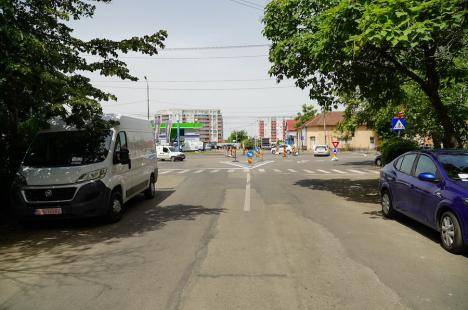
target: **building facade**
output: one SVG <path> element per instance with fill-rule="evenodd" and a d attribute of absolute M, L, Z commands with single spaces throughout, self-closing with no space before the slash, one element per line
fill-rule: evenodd
<path fill-rule="evenodd" d="M 162 123 L 166 123 L 171 122 L 176 124 L 178 120 L 181 123 L 200 123 L 204 126 L 197 130 L 200 141 L 207 143 L 223 143 L 223 119 L 221 111 L 217 109 L 169 109 L 167 110 L 162 110 L 157 112 L 156 117 L 160 117 Z"/>
<path fill-rule="evenodd" d="M 263 118 L 259 118 L 257 122 L 258 124 L 258 131 L 257 129 L 259 139 L 269 139 L 271 145 L 281 141 L 285 142 L 287 139 L 287 121 L 293 119 L 290 117 L 265 117 Z"/>
<path fill-rule="evenodd" d="M 340 149 L 349 150 L 375 150 L 379 142 L 376 133 L 364 126 L 360 126 L 352 133 L 346 135 L 338 130 L 337 125 L 344 120 L 344 112 L 326 112 L 328 113 L 318 115 L 307 122 L 298 130 L 298 134 L 297 141 L 301 141 L 299 146 L 303 149 L 312 150 L 315 145 L 327 145 L 332 147 L 332 142 L 336 141 L 340 142 L 339 147 Z"/>

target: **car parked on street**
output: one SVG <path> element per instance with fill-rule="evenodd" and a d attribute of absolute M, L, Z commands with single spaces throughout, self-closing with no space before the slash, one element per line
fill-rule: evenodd
<path fill-rule="evenodd" d="M 159 145 L 156 147 L 158 159 L 162 160 L 179 161 L 183 161 L 186 157 L 184 153 L 182 152 L 177 151 L 175 147 L 171 146 L 163 146 Z"/>
<path fill-rule="evenodd" d="M 271 149 L 271 153 L 274 154 L 282 154 L 284 153 L 284 149 L 286 148 L 286 152 L 288 155 L 292 153 L 292 147 L 291 145 L 281 144 L 279 145 L 274 145 Z"/>
<path fill-rule="evenodd" d="M 374 164 L 380 167 L 381 165 L 382 167 L 382 163 L 381 154 L 380 154 L 376 155 L 376 156 L 374 160 Z"/>
<path fill-rule="evenodd" d="M 330 156 L 330 150 L 328 146 L 326 145 L 315 145 L 313 149 L 313 152 L 314 156 Z"/>
<path fill-rule="evenodd" d="M 390 218 L 397 213 L 402 213 L 440 232 L 442 246 L 447 250 L 454 253 L 459 253 L 465 251 L 468 245 L 468 150 L 437 150 L 433 151 L 421 150 L 406 153 L 398 157 L 381 170 L 379 186 L 383 215 Z"/>
<path fill-rule="evenodd" d="M 102 118 L 114 121 L 117 125 L 108 130 L 93 132 L 70 127 L 60 120 L 51 121 L 51 128 L 38 133 L 26 153 L 12 186 L 12 203 L 20 220 L 24 222 L 41 219 L 74 218 L 105 217 L 108 222 L 118 222 L 125 211 L 125 202 L 142 192 L 148 199 L 155 197 L 155 184 L 158 178 L 157 158 L 151 124 L 148 120 L 112 114 L 107 114 Z"/>

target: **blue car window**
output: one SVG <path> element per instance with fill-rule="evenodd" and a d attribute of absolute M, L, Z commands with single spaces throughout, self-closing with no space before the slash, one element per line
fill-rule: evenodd
<path fill-rule="evenodd" d="M 417 155 L 415 154 L 407 154 L 409 155 L 405 155 L 401 164 L 401 166 L 400 171 L 406 174 L 410 175 L 411 173 L 414 162 L 415 159 Z"/>
<path fill-rule="evenodd" d="M 437 175 L 437 168 L 434 163 L 428 156 L 422 155 L 419 158 L 415 171 L 415 175 L 417 176 L 422 173 L 431 173 L 435 175 Z"/>
<path fill-rule="evenodd" d="M 439 160 L 448 176 L 452 179 L 459 180 L 466 180 L 468 173 L 468 153 L 463 153 L 461 154 L 445 154 L 438 156 L 438 160 Z"/>
<path fill-rule="evenodd" d="M 395 163 L 395 168 L 398 170 L 400 170 L 401 165 L 402 161 L 402 160 L 404 156 L 402 156 L 398 158 Z"/>

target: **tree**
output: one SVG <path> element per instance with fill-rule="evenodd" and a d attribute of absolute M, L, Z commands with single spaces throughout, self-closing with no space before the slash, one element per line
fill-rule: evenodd
<path fill-rule="evenodd" d="M 82 76 L 83 72 L 97 72 L 105 76 L 113 76 L 134 81 L 138 79 L 131 75 L 125 63 L 119 59 L 120 53 L 139 52 L 150 55 L 157 54 L 159 48 L 163 48 L 167 33 L 161 30 L 153 34 L 116 41 L 105 39 L 94 39 L 85 41 L 73 36 L 73 30 L 66 23 L 72 19 L 91 18 L 96 10 L 93 3 L 100 2 L 110 3 L 110 0 L 83 1 L 79 0 L 58 1 L 14 0 L 1 0 L 0 5 L 0 142 L 4 151 L 0 154 L 1 174 L 10 176 L 14 173 L 31 138 L 39 129 L 47 127 L 47 120 L 56 117 L 62 117 L 67 123 L 80 127 L 106 127 L 105 123 L 99 121 L 102 111 L 99 102 L 117 98 L 113 95 L 102 91 L 92 85 L 89 78 Z"/>
<path fill-rule="evenodd" d="M 272 41 L 270 60 L 273 64 L 269 72 L 280 81 L 285 77 L 296 79 L 296 85 L 302 88 L 310 87 L 310 97 L 317 100 L 320 105 L 328 107 L 343 103 L 342 98 L 351 97 L 365 102 L 375 110 L 393 104 L 398 104 L 405 95 L 405 86 L 416 87 L 427 99 L 430 107 L 443 131 L 442 140 L 447 147 L 459 147 L 463 138 L 453 122 L 452 104 L 449 97 L 444 92 L 467 82 L 467 14 L 468 2 L 461 0 L 373 0 L 272 0 L 265 9 L 263 34 Z"/>
<path fill-rule="evenodd" d="M 295 119 L 297 121 L 296 126 L 298 128 L 311 119 L 316 116 L 317 112 L 313 105 L 303 104 L 302 107 L 302 111 L 298 113 Z"/>
<path fill-rule="evenodd" d="M 228 138 L 228 142 L 231 143 L 234 141 L 239 142 L 241 142 L 249 138 L 248 137 L 247 131 L 243 130 L 235 131 L 236 130 L 232 131 Z"/>

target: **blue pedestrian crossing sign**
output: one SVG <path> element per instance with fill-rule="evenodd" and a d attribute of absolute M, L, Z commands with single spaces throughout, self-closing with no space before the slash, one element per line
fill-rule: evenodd
<path fill-rule="evenodd" d="M 407 123 L 405 118 L 401 118 L 395 117 L 392 120 L 392 130 L 395 131 L 404 131 L 406 128 Z"/>

